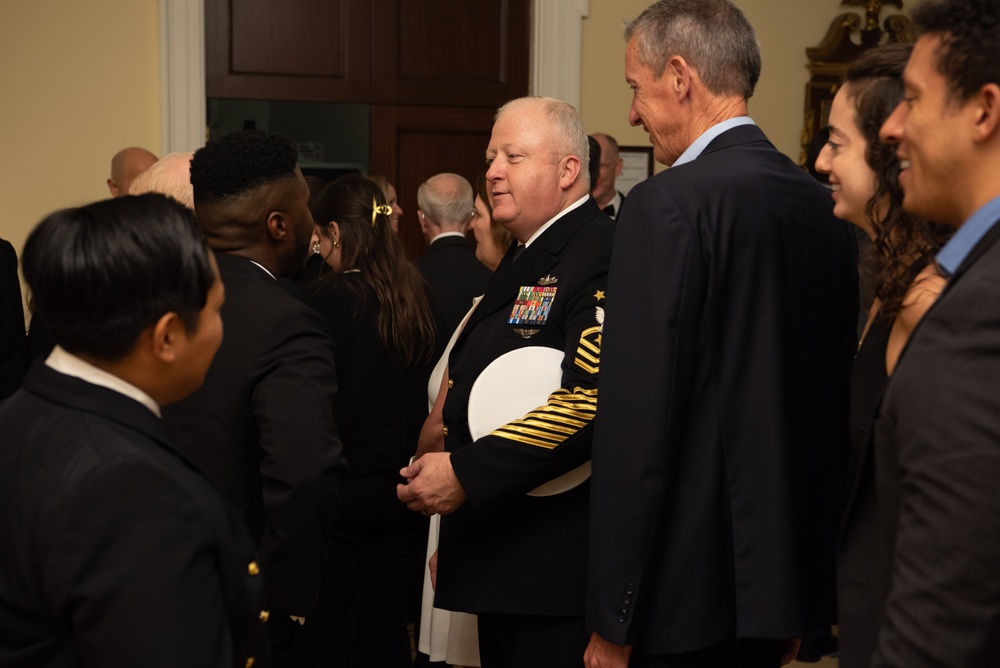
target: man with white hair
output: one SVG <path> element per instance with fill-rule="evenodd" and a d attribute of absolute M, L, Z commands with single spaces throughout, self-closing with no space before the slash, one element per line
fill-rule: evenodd
<path fill-rule="evenodd" d="M 601 338 L 601 319 L 614 227 L 589 196 L 589 145 L 578 114 L 568 103 L 548 98 L 523 98 L 505 104 L 498 113 L 486 155 L 493 216 L 518 240 L 503 257 L 485 294 L 459 336 L 450 355 L 450 379 L 443 411 L 445 451 L 426 454 L 402 471 L 409 484 L 398 486 L 399 498 L 413 510 L 441 514 L 436 606 L 479 615 L 480 653 L 484 666 L 578 668 L 587 641 L 583 618 L 585 593 L 589 482 L 548 497 L 528 495 L 535 488 L 580 466 L 590 458 L 591 424 L 596 410 Z M 552 348 L 558 388 L 523 417 L 519 413 L 481 437 L 473 438 L 469 415 L 470 391 L 484 369 L 503 354 L 521 355 L 526 349 L 536 353 Z"/>
<path fill-rule="evenodd" d="M 484 293 L 491 271 L 476 259 L 474 248 L 467 242 L 466 235 L 473 211 L 473 190 L 468 181 L 460 175 L 442 172 L 428 179 L 418 189 L 418 219 L 429 247 L 415 263 L 427 283 L 440 311 L 438 319 L 439 341 L 446 342 L 472 304 L 474 298 Z"/>
<path fill-rule="evenodd" d="M 190 210 L 194 211 L 193 188 L 190 179 L 190 163 L 194 152 L 175 152 L 169 154 L 156 162 L 133 180 L 129 186 L 128 194 L 137 195 L 152 192 L 157 192 L 172 197 Z"/>

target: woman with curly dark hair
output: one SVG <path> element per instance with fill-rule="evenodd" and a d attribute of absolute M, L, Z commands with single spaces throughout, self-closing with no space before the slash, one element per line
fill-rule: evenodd
<path fill-rule="evenodd" d="M 328 185 L 311 205 L 318 240 L 313 246 L 323 260 L 317 275 L 300 285 L 305 299 L 328 323 L 334 338 L 338 393 L 333 412 L 350 469 L 341 486 L 341 512 L 335 528 L 327 578 L 315 611 L 306 619 L 317 647 L 317 665 L 388 667 L 412 665 L 407 624 L 419 590 L 427 519 L 409 510 L 395 498 L 400 469 L 408 463 L 426 413 L 426 385 L 435 348 L 435 325 L 424 281 L 405 253 L 390 224 L 391 209 L 378 185 L 361 176 L 347 175 Z"/>
<path fill-rule="evenodd" d="M 892 547 L 879 532 L 877 498 L 873 471 L 879 454 L 870 445 L 870 434 L 883 390 L 911 333 L 946 284 L 933 259 L 954 231 L 951 227 L 926 221 L 906 213 L 902 208 L 903 193 L 898 182 L 900 167 L 893 147 L 878 141 L 881 126 L 903 98 L 902 74 L 912 47 L 903 43 L 871 49 L 852 64 L 830 110 L 830 138 L 816 161 L 816 170 L 829 175 L 835 215 L 860 227 L 871 239 L 871 247 L 861 266 L 868 275 L 872 305 L 852 371 L 851 422 L 851 456 L 848 468 L 848 504 L 838 550 L 838 590 L 841 667 L 867 666 L 875 645 L 887 592 L 877 583 L 890 582 L 883 574 L 889 567 Z"/>

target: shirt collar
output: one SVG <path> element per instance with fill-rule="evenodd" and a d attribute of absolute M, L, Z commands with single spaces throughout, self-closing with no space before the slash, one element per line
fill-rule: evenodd
<path fill-rule="evenodd" d="M 432 244 L 438 240 L 447 237 L 454 237 L 465 238 L 465 234 L 461 232 L 455 231 L 447 231 L 439 234 L 435 236 L 430 240 L 429 245 Z"/>
<path fill-rule="evenodd" d="M 714 139 L 728 130 L 741 125 L 755 125 L 754 121 L 748 116 L 740 116 L 728 119 L 711 127 L 701 134 L 681 155 L 670 167 L 675 167 L 695 160 Z"/>
<path fill-rule="evenodd" d="M 249 260 L 261 269 L 271 277 L 272 279 L 277 280 L 277 279 L 269 270 L 259 263 L 253 260 Z"/>
<path fill-rule="evenodd" d="M 57 346 L 56 346 L 47 358 L 45 364 L 56 371 L 65 375 L 77 378 L 94 385 L 101 386 L 124 395 L 144 405 L 158 417 L 161 417 L 160 407 L 154 399 L 137 387 L 114 375 L 95 366 Z"/>
<path fill-rule="evenodd" d="M 555 216 L 539 228 L 523 245 L 527 247 L 540 236 L 559 219 L 573 210 L 581 206 L 591 197 L 588 193 L 578 200 L 561 211 Z"/>
<path fill-rule="evenodd" d="M 1000 197 L 996 197 L 974 213 L 956 232 L 936 256 L 937 263 L 946 276 L 952 276 L 958 269 L 975 246 L 1000 218 Z"/>

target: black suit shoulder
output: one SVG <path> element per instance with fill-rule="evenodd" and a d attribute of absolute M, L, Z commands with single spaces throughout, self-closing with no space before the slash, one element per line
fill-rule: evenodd
<path fill-rule="evenodd" d="M 157 419 L 145 407 L 117 393 L 59 374 L 38 363 L 24 386 L 0 411 L 0 428 L 5 434 L 5 446 L 0 452 L 0 516 L 4 517 L 3 561 L 7 565 L 0 579 L 0 624 L 4 648 L 34 666 L 170 666 L 179 664 L 199 666 L 244 665 L 247 657 L 265 650 L 258 614 L 263 606 L 264 583 L 250 576 L 246 566 L 256 559 L 256 549 L 240 520 L 201 474 L 174 451 Z"/>

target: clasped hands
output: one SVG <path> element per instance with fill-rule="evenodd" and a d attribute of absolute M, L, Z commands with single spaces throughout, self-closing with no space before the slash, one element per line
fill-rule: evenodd
<path fill-rule="evenodd" d="M 467 496 L 452 467 L 450 460 L 452 454 L 443 452 L 427 452 L 399 472 L 406 479 L 406 483 L 397 485 L 397 496 L 410 510 L 422 512 L 426 515 L 451 513 L 467 500 Z"/>

